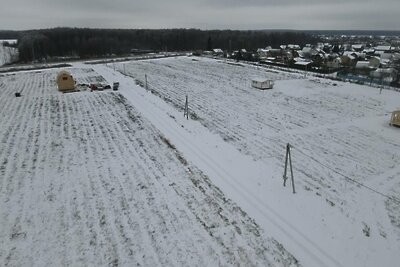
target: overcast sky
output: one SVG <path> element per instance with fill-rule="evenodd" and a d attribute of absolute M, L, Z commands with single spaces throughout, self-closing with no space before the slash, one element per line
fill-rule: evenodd
<path fill-rule="evenodd" d="M 0 0 L 1 5 L 0 14 L 0 29 L 18 30 L 59 27 L 124 28 L 188 28 L 211 29 L 267 29 L 330 30 L 340 29 L 381 30 L 400 30 L 400 0 L 195 0 L 62 0 Z"/>

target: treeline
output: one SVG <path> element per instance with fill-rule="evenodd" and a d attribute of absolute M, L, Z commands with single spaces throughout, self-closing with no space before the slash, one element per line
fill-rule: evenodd
<path fill-rule="evenodd" d="M 300 32 L 281 32 L 247 31 L 218 30 L 206 31 L 195 29 L 166 29 L 154 30 L 138 29 L 134 30 L 116 29 L 59 28 L 58 28 L 53 29 L 37 30 L 21 32 L 18 41 L 20 60 L 23 61 L 42 60 L 57 57 L 77 57 L 84 58 L 99 57 L 111 55 L 124 55 L 129 54 L 132 49 L 141 49 L 157 51 L 181 51 L 208 50 L 214 48 L 220 48 L 224 50 L 235 50 L 244 48 L 251 51 L 268 46 L 277 47 L 282 44 L 295 44 L 304 45 L 308 43 L 314 43 L 318 40 L 311 35 Z"/>
<path fill-rule="evenodd" d="M 5 30 L 0 30 L 0 40 L 7 39 L 18 39 L 21 35 L 22 32 L 17 31 Z"/>

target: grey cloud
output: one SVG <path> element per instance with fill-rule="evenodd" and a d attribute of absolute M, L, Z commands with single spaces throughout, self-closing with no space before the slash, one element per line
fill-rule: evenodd
<path fill-rule="evenodd" d="M 378 2 L 374 0 L 276 0 L 202 0 L 195 1 L 185 0 L 171 0 L 167 1 L 155 0 L 71 0 L 67 1 L 55 0 L 14 0 L 7 3 L 0 11 L 0 28 L 7 29 L 18 29 L 45 28 L 61 26 L 78 27 L 133 28 L 187 28 L 191 27 L 205 29 L 257 29 L 280 28 L 303 29 L 382 29 L 395 30 L 400 28 L 400 21 L 397 17 L 396 11 L 400 9 L 400 2 L 396 0 L 383 0 Z"/>

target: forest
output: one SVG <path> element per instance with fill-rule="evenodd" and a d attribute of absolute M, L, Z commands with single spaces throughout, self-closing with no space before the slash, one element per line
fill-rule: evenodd
<path fill-rule="evenodd" d="M 252 31 L 218 30 L 180 29 L 101 29 L 79 28 L 55 28 L 39 30 L 0 32 L 0 39 L 5 37 L 18 39 L 18 45 L 20 61 L 24 62 L 49 60 L 53 58 L 63 57 L 86 58 L 127 55 L 134 49 L 143 49 L 157 52 L 164 51 L 183 51 L 206 50 L 217 48 L 230 51 L 244 48 L 250 51 L 268 46 L 277 47 L 282 44 L 298 44 L 302 46 L 308 43 L 314 43 L 319 40 L 311 34 L 294 31 L 281 32 L 277 31 Z"/>

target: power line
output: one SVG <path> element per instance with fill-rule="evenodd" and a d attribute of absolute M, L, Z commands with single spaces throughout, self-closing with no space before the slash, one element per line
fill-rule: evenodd
<path fill-rule="evenodd" d="M 352 182 L 366 189 L 384 197 L 393 201 L 400 205 L 400 199 L 396 197 L 390 196 L 376 190 L 364 184 L 353 179 L 346 175 L 341 173 L 316 159 L 311 156 L 308 155 L 299 149 L 296 148 L 291 145 L 291 147 L 296 149 L 296 151 L 297 151 L 305 156 L 310 159 L 324 167 L 339 175 Z"/>

